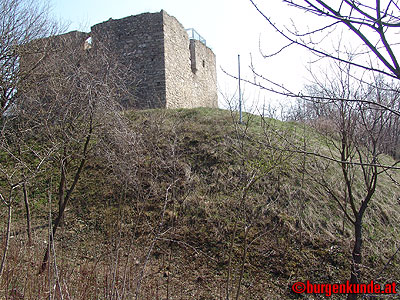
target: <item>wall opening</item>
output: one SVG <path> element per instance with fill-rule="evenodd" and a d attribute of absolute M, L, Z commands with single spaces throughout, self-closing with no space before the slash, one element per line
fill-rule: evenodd
<path fill-rule="evenodd" d="M 92 48 L 92 37 L 90 36 L 85 40 L 84 45 L 84 50 L 88 50 Z"/>
<path fill-rule="evenodd" d="M 191 68 L 193 73 L 196 73 L 197 71 L 197 66 L 195 50 L 195 40 L 190 40 L 189 48 L 190 50 L 190 54 Z"/>

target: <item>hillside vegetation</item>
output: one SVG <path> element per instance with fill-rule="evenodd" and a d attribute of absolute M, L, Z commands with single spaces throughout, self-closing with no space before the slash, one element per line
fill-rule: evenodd
<path fill-rule="evenodd" d="M 292 151 L 296 146 L 331 154 L 323 136 L 302 124 L 283 122 L 246 114 L 244 125 L 235 123 L 236 116 L 225 110 L 199 108 L 195 109 L 133 111 L 126 113 L 135 143 L 125 143 L 115 134 L 107 141 L 94 140 L 85 168 L 67 207 L 64 222 L 54 239 L 55 251 L 51 251 L 47 272 L 38 275 L 44 249 L 48 246 L 49 218 L 53 219 L 57 212 L 57 189 L 60 175 L 56 168 L 47 168 L 36 176 L 29 189 L 34 243 L 28 246 L 25 230 L 25 211 L 21 190 L 15 195 L 16 205 L 13 212 L 12 235 L 7 263 L 0 284 L 1 299 L 47 299 L 51 293 L 56 299 L 226 299 L 228 294 L 230 299 L 323 299 L 321 295 L 298 295 L 292 292 L 293 282 L 310 280 L 315 283 L 341 283 L 349 278 L 353 228 L 343 216 L 343 212 L 320 183 L 325 180 L 339 195 L 343 194 L 340 166 L 336 162 Z M 400 280 L 399 258 L 394 255 L 399 246 L 400 220 L 399 189 L 393 179 L 400 180 L 399 172 L 389 171 L 380 176 L 378 187 L 364 220 L 363 282 L 376 281 L 382 284 Z M 1 208 L 1 228 L 6 228 L 7 208 Z M 3 163 L 8 158 L 4 152 L 0 157 Z M 72 182 L 73 174 L 67 174 L 67 181 Z"/>

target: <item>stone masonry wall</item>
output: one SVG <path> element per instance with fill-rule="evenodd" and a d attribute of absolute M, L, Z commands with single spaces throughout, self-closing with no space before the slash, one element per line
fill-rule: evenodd
<path fill-rule="evenodd" d="M 193 40 L 193 38 L 190 42 L 190 50 L 192 54 L 192 61 L 194 59 L 196 63 L 196 69 L 193 70 L 193 84 L 192 82 L 193 90 L 192 97 L 195 101 L 194 103 L 194 107 L 204 106 L 205 107 L 218 107 L 217 83 L 216 72 L 216 59 L 215 55 L 212 50 L 198 40 Z"/>
<path fill-rule="evenodd" d="M 163 11 L 163 18 L 164 32 L 165 42 L 164 46 L 165 60 L 166 88 L 167 108 L 193 107 L 192 90 L 192 77 L 189 47 L 189 39 L 188 35 L 182 26 L 174 17 L 170 16 Z"/>
<path fill-rule="evenodd" d="M 176 18 L 170 16 L 164 11 L 162 11 L 164 28 L 165 58 L 166 98 L 166 108 L 173 108 L 214 107 L 218 106 L 217 99 L 216 66 L 215 55 L 208 47 L 199 41 L 195 40 L 190 40 L 186 31 Z"/>
<path fill-rule="evenodd" d="M 115 54 L 115 58 L 121 63 L 130 67 L 131 75 L 130 82 L 126 83 L 130 85 L 131 93 L 135 96 L 136 102 L 128 105 L 143 109 L 145 108 L 166 107 L 165 86 L 164 42 L 162 16 L 160 13 L 145 13 L 139 15 L 127 17 L 122 19 L 116 20 L 111 19 L 105 22 L 95 25 L 91 29 L 91 34 L 93 42 L 93 48 L 106 45 Z"/>
<path fill-rule="evenodd" d="M 116 20 L 112 19 L 92 26 L 90 33 L 72 32 L 49 39 L 49 41 L 58 41 L 54 44 L 71 43 L 64 47 L 76 49 L 76 55 L 81 55 L 82 60 L 95 59 L 96 55 L 101 53 L 101 47 L 105 47 L 107 55 L 123 66 L 124 84 L 130 92 L 130 96 L 122 96 L 127 99 L 118 99 L 125 108 L 145 109 L 150 108 L 181 108 L 204 107 L 217 107 L 216 61 L 213 51 L 198 40 L 190 40 L 186 31 L 176 18 L 169 15 L 163 10 L 158 13 L 145 13 Z M 58 47 L 54 47 L 57 54 L 53 58 L 62 60 L 63 51 Z M 26 64 L 30 60 L 26 56 L 22 61 Z"/>
<path fill-rule="evenodd" d="M 61 35 L 35 40 L 24 46 L 19 48 L 21 75 L 28 71 L 30 75 L 19 83 L 24 91 L 29 91 L 29 96 L 37 96 L 45 100 L 54 97 L 54 90 L 49 88 L 52 82 L 53 76 L 57 77 L 63 74 L 67 77 L 72 77 L 72 69 L 82 63 L 86 58 L 84 48 L 84 44 L 89 35 L 87 33 L 76 31 L 72 31 Z"/>

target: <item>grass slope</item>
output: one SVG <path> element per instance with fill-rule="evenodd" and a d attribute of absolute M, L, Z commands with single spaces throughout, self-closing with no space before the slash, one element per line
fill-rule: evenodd
<path fill-rule="evenodd" d="M 318 174 L 328 177 L 339 193 L 341 187 L 340 168 L 334 163 L 281 150 L 289 145 L 287 141 L 302 145 L 303 125 L 262 119 L 251 115 L 245 115 L 246 124 L 238 126 L 228 110 L 202 109 L 154 110 L 127 113 L 132 131 L 136 133 L 139 141 L 134 148 L 115 153 L 126 159 L 116 167 L 100 153 L 93 152 L 71 201 L 65 218 L 66 224 L 58 233 L 55 240 L 56 250 L 52 258 L 51 271 L 41 276 L 37 273 L 47 238 L 45 228 L 36 230 L 34 246 L 28 248 L 23 234 L 13 235 L 8 262 L 0 287 L 5 299 L 11 295 L 23 295 L 25 299 L 39 299 L 48 297 L 49 291 L 60 297 L 54 270 L 56 264 L 63 299 L 131 299 L 137 295 L 139 299 L 226 299 L 227 292 L 234 300 L 240 285 L 239 299 L 307 299 L 306 295 L 297 295 L 290 290 L 293 282 L 309 280 L 316 283 L 339 283 L 348 279 L 352 239 L 352 226 L 347 222 L 343 222 L 343 214 L 336 204 L 315 180 Z M 365 219 L 364 232 L 364 283 L 373 279 L 383 283 L 399 280 L 399 261 L 397 257 L 384 269 L 384 265 L 397 249 L 400 225 L 400 207 L 397 202 L 398 188 L 388 176 L 382 175 L 376 194 Z M 30 193 L 34 226 L 46 225 L 49 211 L 45 179 L 38 178 Z M 309 148 L 329 153 L 323 137 L 309 128 L 306 137 Z M 21 200 L 14 217 L 14 232 L 22 232 L 24 228 L 24 208 Z M 51 177 L 57 182 L 57 170 L 49 169 L 43 178 Z M 3 228 L 6 212 L 4 208 L 1 212 Z M 325 174 L 320 173 L 322 164 L 326 167 Z M 53 203 L 53 215 L 58 211 Z"/>

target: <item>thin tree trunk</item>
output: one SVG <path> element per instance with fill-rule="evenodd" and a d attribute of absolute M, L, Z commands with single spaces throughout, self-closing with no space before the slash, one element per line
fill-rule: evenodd
<path fill-rule="evenodd" d="M 231 238 L 229 252 L 227 276 L 226 283 L 226 300 L 229 300 L 230 284 L 232 264 L 232 260 L 233 252 L 234 241 L 236 237 L 236 233 L 238 220 L 236 218 L 235 220 L 233 232 Z"/>
<path fill-rule="evenodd" d="M 62 218 L 67 204 L 77 184 L 82 171 L 86 161 L 86 157 L 88 149 L 88 146 L 91 138 L 92 130 L 92 126 L 91 126 L 87 137 L 85 143 L 82 153 L 82 158 L 79 166 L 75 174 L 73 182 L 69 190 L 68 190 L 61 207 L 58 215 L 54 223 L 53 228 L 53 233 L 50 237 L 50 241 L 52 244 L 57 229 L 60 224 Z M 46 250 L 39 273 L 40 274 L 44 272 L 46 268 L 48 262 L 49 254 L 49 246 Z"/>
<path fill-rule="evenodd" d="M 230 243 L 228 262 L 228 269 L 226 281 L 226 300 L 229 300 L 230 294 L 230 284 L 232 268 L 232 260 L 234 243 L 236 236 L 237 232 L 236 234 L 238 223 L 238 217 L 236 217 Z M 258 179 L 259 178 L 256 178 L 254 174 L 250 180 L 247 184 L 243 189 L 242 191 L 242 195 L 240 200 L 239 211 L 240 211 L 245 203 L 246 197 L 247 197 L 247 193 L 251 187 Z"/>
<path fill-rule="evenodd" d="M 244 274 L 245 269 L 245 265 L 247 256 L 247 239 L 250 228 L 246 226 L 245 230 L 244 243 L 244 248 L 243 253 L 242 264 L 238 281 L 237 287 L 237 291 L 235 300 L 239 300 L 240 294 L 241 285 Z"/>
<path fill-rule="evenodd" d="M 11 200 L 10 203 L 8 205 L 8 216 L 7 225 L 6 240 L 4 250 L 0 267 L 0 278 L 1 278 L 3 273 L 6 261 L 7 254 L 9 246 L 10 232 L 11 228 L 12 214 L 12 209 Z"/>
<path fill-rule="evenodd" d="M 58 198 L 59 214 L 60 214 L 63 204 L 64 200 L 64 196 L 66 183 L 66 175 L 65 171 L 66 157 L 66 149 L 64 146 L 64 151 L 63 156 L 61 160 L 60 167 L 60 180 L 58 192 Z M 62 216 L 60 221 L 60 225 L 63 226 L 64 224 L 64 216 Z"/>
<path fill-rule="evenodd" d="M 362 223 L 360 218 L 358 218 L 354 226 L 355 226 L 355 241 L 352 253 L 352 257 L 353 261 L 352 263 L 351 270 L 350 284 L 359 284 L 360 282 L 360 278 L 361 272 L 360 267 L 362 260 L 361 252 L 362 246 Z M 349 300 L 355 300 L 359 297 L 358 296 L 357 294 L 349 294 L 347 298 Z"/>
<path fill-rule="evenodd" d="M 26 212 L 27 231 L 28 239 L 28 245 L 31 246 L 32 244 L 32 233 L 31 226 L 30 209 L 29 200 L 27 186 L 25 181 L 23 184 L 23 189 L 24 201 Z"/>

